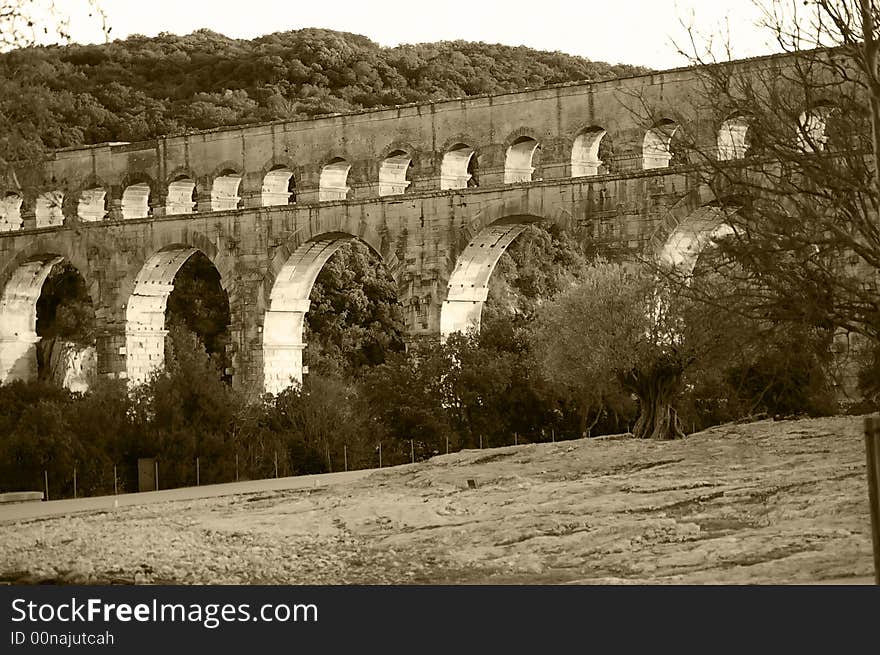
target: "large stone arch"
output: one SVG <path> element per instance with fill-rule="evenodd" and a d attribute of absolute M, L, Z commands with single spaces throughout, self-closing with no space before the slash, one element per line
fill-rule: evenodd
<path fill-rule="evenodd" d="M 199 232 L 185 235 L 167 235 L 154 243 L 155 250 L 138 268 L 133 277 L 125 306 L 125 336 L 126 376 L 132 385 L 145 382 L 153 372 L 164 365 L 165 347 L 165 311 L 169 297 L 174 288 L 174 278 L 189 258 L 199 251 L 212 262 L 220 276 L 221 286 L 226 292 L 231 312 L 236 302 L 233 270 L 234 262 L 225 257 L 222 248 L 212 243 Z"/>
<path fill-rule="evenodd" d="M 646 256 L 652 256 L 656 259 L 660 258 L 662 252 L 670 236 L 678 226 L 687 220 L 689 216 L 702 207 L 708 205 L 718 204 L 718 199 L 710 186 L 703 183 L 698 183 L 693 186 L 670 207 L 662 214 L 659 224 L 652 234 L 649 241 L 646 245 Z"/>
<path fill-rule="evenodd" d="M 541 216 L 532 214 L 514 214 L 494 221 L 482 227 L 472 238 L 457 258 L 455 266 L 448 282 L 446 298 L 441 307 L 440 325 L 441 339 L 455 332 L 479 331 L 483 306 L 488 296 L 490 278 L 500 258 L 512 242 L 531 224 L 545 220 Z"/>
<path fill-rule="evenodd" d="M 93 305 L 97 307 L 101 302 L 98 285 L 86 274 L 90 269 L 87 251 L 77 240 L 78 235 L 74 232 L 69 232 L 60 234 L 47 232 L 20 237 L 22 242 L 16 241 L 15 256 L 0 267 L 0 289 L 8 284 L 15 272 L 21 265 L 31 261 L 40 260 L 50 257 L 59 257 L 68 262 L 80 272 L 87 284 Z"/>
<path fill-rule="evenodd" d="M 456 243 L 457 253 L 462 250 L 483 230 L 493 224 L 508 220 L 515 216 L 523 216 L 540 217 L 541 221 L 558 225 L 564 229 L 570 229 L 574 224 L 574 217 L 565 207 L 555 202 L 544 202 L 544 198 L 539 194 L 524 192 L 512 197 L 507 197 L 486 202 L 475 216 L 468 222 L 460 227 Z"/>
<path fill-rule="evenodd" d="M 357 240 L 367 245 L 380 258 L 380 252 L 368 242 L 348 232 L 328 232 L 313 236 L 299 244 L 287 257 L 275 275 L 269 295 L 268 307 L 264 317 L 262 337 L 263 361 L 263 391 L 270 393 L 279 393 L 293 384 L 302 382 L 303 372 L 302 353 L 306 345 L 303 338 L 306 315 L 309 309 L 311 292 L 317 277 L 324 265 L 341 246 L 350 241 Z"/>
<path fill-rule="evenodd" d="M 268 307 L 271 291 L 277 277 L 295 251 L 304 243 L 315 240 L 326 234 L 333 233 L 348 234 L 365 243 L 369 248 L 380 256 L 389 270 L 397 270 L 397 255 L 393 252 L 391 242 L 381 233 L 368 223 L 360 216 L 349 213 L 344 206 L 335 212 L 327 211 L 313 214 L 308 222 L 300 226 L 280 245 L 272 251 L 266 276 L 263 282 L 259 300 L 263 301 Z"/>
<path fill-rule="evenodd" d="M 99 305 L 95 296 L 97 286 L 90 284 L 86 274 L 88 268 L 84 260 L 74 255 L 60 243 L 50 243 L 40 240 L 23 249 L 0 273 L 0 349 L 0 384 L 16 380 L 34 380 L 37 376 L 37 345 L 41 339 L 37 332 L 37 304 L 43 290 L 43 285 L 56 265 L 66 262 L 73 266 L 86 283 L 93 309 Z M 73 390 L 84 390 L 88 386 L 84 380 L 74 380 Z M 88 357 L 94 362 L 95 350 L 90 347 Z"/>
<path fill-rule="evenodd" d="M 661 264 L 677 269 L 683 276 L 690 276 L 702 252 L 720 239 L 733 233 L 733 229 L 729 222 L 729 216 L 737 211 L 736 207 L 723 205 L 712 201 L 695 209 L 676 225 L 669 234 L 658 253 L 658 258 Z"/>
<path fill-rule="evenodd" d="M 341 212 L 333 216 L 327 216 L 301 227 L 289 238 L 288 242 L 276 249 L 263 284 L 262 298 L 265 309 L 262 328 L 263 386 L 266 392 L 277 393 L 302 380 L 302 352 L 305 347 L 302 336 L 312 288 L 321 268 L 344 243 L 355 240 L 364 244 L 383 261 L 388 271 L 397 283 L 398 259 L 389 240 L 364 222 L 355 220 L 346 213 Z"/>

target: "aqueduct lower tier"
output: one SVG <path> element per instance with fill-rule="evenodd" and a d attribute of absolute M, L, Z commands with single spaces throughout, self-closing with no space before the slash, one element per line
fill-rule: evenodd
<path fill-rule="evenodd" d="M 585 230 L 601 250 L 657 253 L 668 242 L 678 243 L 691 215 L 700 231 L 716 229 L 700 210 L 709 202 L 695 172 L 684 169 L 660 169 L 633 173 L 523 183 L 488 188 L 419 192 L 403 196 L 243 209 L 121 221 L 81 222 L 0 234 L 0 382 L 31 375 L 35 346 L 35 304 L 43 281 L 54 262 L 67 261 L 85 278 L 96 314 L 98 374 L 140 381 L 163 362 L 165 305 L 177 271 L 194 252 L 201 251 L 215 264 L 229 298 L 231 315 L 229 356 L 233 385 L 248 392 L 277 391 L 302 375 L 302 331 L 312 285 L 323 264 L 342 243 L 357 238 L 379 255 L 396 281 L 410 337 L 438 335 L 478 325 L 490 275 L 503 251 L 529 223 L 542 221 Z"/>

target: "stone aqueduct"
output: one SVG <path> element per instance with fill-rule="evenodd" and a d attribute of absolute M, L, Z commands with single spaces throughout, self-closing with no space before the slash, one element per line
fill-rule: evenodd
<path fill-rule="evenodd" d="M 5 193 L 0 216 L 0 382 L 35 375 L 36 301 L 52 266 L 66 259 L 86 280 L 96 315 L 98 373 L 139 382 L 164 361 L 164 310 L 177 271 L 194 252 L 201 251 L 215 264 L 229 298 L 231 315 L 229 356 L 234 386 L 251 391 L 278 391 L 302 376 L 303 325 L 314 280 L 327 259 L 346 241 L 357 238 L 381 257 L 396 282 L 410 336 L 445 334 L 478 324 L 490 274 L 504 250 L 531 222 L 546 221 L 583 228 L 605 247 L 636 252 L 667 247 L 665 256 L 680 260 L 719 226 L 694 167 L 670 166 L 670 140 L 702 86 L 694 69 L 680 69 L 618 80 L 563 85 L 520 92 L 209 131 L 139 143 L 112 143 L 57 151 L 42 169 L 21 172 L 34 194 Z M 688 133 L 716 146 L 719 159 L 742 157 L 746 128 L 734 118 L 717 125 L 709 118 L 685 125 Z M 613 140 L 613 171 L 599 157 L 603 139 Z M 639 116 L 646 103 L 662 118 L 648 125 Z"/>

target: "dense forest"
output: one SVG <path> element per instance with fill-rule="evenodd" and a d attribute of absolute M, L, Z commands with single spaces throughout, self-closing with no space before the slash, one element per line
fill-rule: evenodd
<path fill-rule="evenodd" d="M 280 119 L 290 119 L 424 101 L 517 90 L 568 81 L 605 79 L 645 72 L 643 68 L 595 62 L 558 52 L 542 52 L 527 48 L 458 41 L 382 48 L 364 36 L 319 29 L 275 33 L 251 40 L 236 40 L 204 29 L 185 36 L 164 33 L 155 38 L 136 36 L 102 45 L 79 45 L 27 48 L 0 55 L 0 154 L 7 161 L 34 155 L 34 151 L 110 141 L 134 141 L 204 129 Z"/>

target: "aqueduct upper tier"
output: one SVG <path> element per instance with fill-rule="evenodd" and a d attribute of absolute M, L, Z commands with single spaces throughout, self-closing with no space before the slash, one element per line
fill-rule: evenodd
<path fill-rule="evenodd" d="M 691 113 L 703 85 L 694 69 L 680 69 L 650 75 L 316 118 L 208 131 L 138 143 L 114 143 L 59 151 L 43 166 L 21 170 L 25 189 L 6 189 L 0 211 L 0 381 L 29 376 L 32 367 L 35 301 L 51 263 L 68 260 L 86 280 L 96 313 L 98 368 L 104 374 L 142 380 L 163 361 L 164 310 L 176 273 L 194 252 L 201 251 L 215 264 L 229 297 L 231 316 L 229 356 L 234 384 L 248 389 L 277 391 L 302 375 L 302 328 L 312 283 L 326 260 L 345 240 L 359 239 L 381 257 L 396 280 L 410 335 L 431 335 L 478 326 L 490 274 L 504 250 L 529 222 L 548 221 L 585 228 L 603 247 L 635 251 L 665 242 L 677 225 L 708 202 L 697 172 L 684 161 L 672 161 L 671 140 L 680 126 L 728 160 L 743 156 L 745 126 Z"/>

